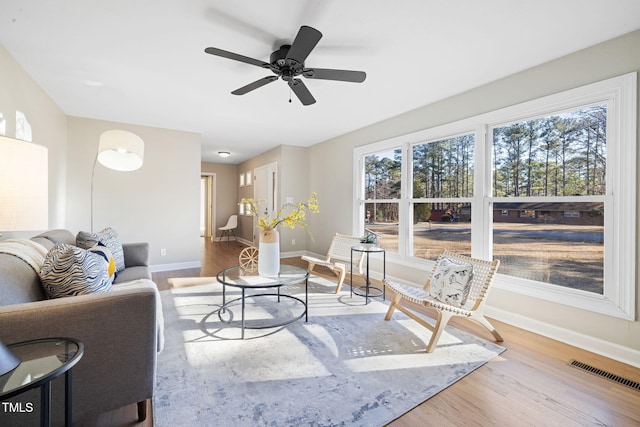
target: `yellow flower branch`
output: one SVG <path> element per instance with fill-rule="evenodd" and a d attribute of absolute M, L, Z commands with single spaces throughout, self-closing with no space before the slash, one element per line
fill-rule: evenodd
<path fill-rule="evenodd" d="M 313 213 L 319 213 L 319 207 L 317 195 L 314 191 L 306 203 L 301 202 L 295 203 L 285 203 L 276 213 L 274 218 L 268 215 L 259 215 L 258 204 L 267 202 L 263 200 L 255 200 L 252 198 L 243 198 L 240 203 L 245 205 L 249 204 L 251 215 L 257 218 L 257 223 L 258 227 L 268 230 L 276 227 L 281 224 L 293 229 L 297 226 L 303 228 L 307 228 L 306 219 L 306 211 L 308 210 Z M 285 215 L 286 209 L 293 209 L 289 213 Z"/>

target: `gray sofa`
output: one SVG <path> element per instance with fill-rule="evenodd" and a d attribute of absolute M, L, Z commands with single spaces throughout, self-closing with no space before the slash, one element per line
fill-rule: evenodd
<path fill-rule="evenodd" d="M 48 337 L 68 337 L 80 340 L 84 345 L 84 356 L 73 369 L 73 424 L 85 425 L 95 419 L 96 415 L 138 402 L 138 414 L 140 421 L 146 417 L 146 401 L 153 396 L 156 368 L 156 357 L 163 345 L 162 311 L 157 287 L 151 280 L 149 265 L 149 248 L 147 243 L 123 244 L 126 269 L 118 273 L 112 291 L 48 300 L 43 290 L 35 270 L 19 257 L 10 254 L 0 253 L 0 339 L 6 344 Z M 40 395 L 37 389 L 11 399 L 12 402 L 34 403 L 33 413 L 7 413 L 0 410 L 0 425 L 37 425 L 40 411 Z M 41 244 L 48 250 L 59 242 L 75 245 L 75 236 L 67 230 L 52 230 L 30 239 Z M 53 381 L 52 396 L 52 419 L 57 426 L 64 418 L 64 380 L 60 378 Z"/>

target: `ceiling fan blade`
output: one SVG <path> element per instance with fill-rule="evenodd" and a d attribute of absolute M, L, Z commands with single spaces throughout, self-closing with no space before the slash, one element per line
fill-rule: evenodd
<path fill-rule="evenodd" d="M 205 49 L 206 53 L 230 59 L 264 68 L 270 68 L 270 64 L 264 62 L 259 60 L 238 54 L 220 49 L 211 47 Z"/>
<path fill-rule="evenodd" d="M 287 55 L 286 59 L 292 59 L 303 65 L 303 63 L 322 37 L 322 33 L 314 28 L 307 26 L 302 26 L 292 44 Z"/>
<path fill-rule="evenodd" d="M 249 92 L 259 88 L 278 79 L 278 76 L 268 76 L 263 78 L 249 84 L 233 91 L 231 93 L 235 95 L 243 95 Z"/>
<path fill-rule="evenodd" d="M 312 68 L 303 70 L 303 75 L 308 78 L 341 81 L 362 83 L 366 78 L 366 73 L 362 71 L 343 70 L 331 69 Z"/>
<path fill-rule="evenodd" d="M 303 105 L 307 106 L 315 103 L 316 101 L 302 80 L 298 79 L 293 79 L 288 82 L 290 87 L 299 99 Z"/>

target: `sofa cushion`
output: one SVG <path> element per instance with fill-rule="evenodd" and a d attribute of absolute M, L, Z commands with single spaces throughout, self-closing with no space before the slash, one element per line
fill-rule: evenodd
<path fill-rule="evenodd" d="M 35 240 L 42 244 L 49 249 L 56 243 L 64 243 L 74 245 L 76 240 L 74 235 L 68 230 L 64 229 L 55 229 L 51 230 L 48 230 L 32 238 L 32 240 Z M 41 242 L 41 239 L 45 239 L 51 243 L 48 245 Z"/>
<path fill-rule="evenodd" d="M 16 256 L 0 253 L 0 306 L 26 303 L 35 301 L 46 300 L 46 296 L 42 287 L 37 273 L 24 261 Z"/>
<path fill-rule="evenodd" d="M 50 299 L 100 292 L 111 291 L 113 279 L 108 275 L 108 263 L 103 257 L 87 250 L 63 243 L 57 243 L 49 252 L 40 271 L 40 278 L 45 292 Z"/>
<path fill-rule="evenodd" d="M 118 284 L 141 279 L 146 279 L 151 280 L 152 278 L 148 267 L 142 266 L 135 266 L 133 267 L 128 267 L 124 270 L 118 273 L 115 278 L 113 283 Z"/>
<path fill-rule="evenodd" d="M 95 233 L 80 231 L 76 237 L 76 243 L 80 248 L 89 249 L 99 244 L 108 248 L 111 252 L 114 258 L 116 265 L 116 271 L 120 272 L 125 269 L 124 255 L 120 238 L 117 232 L 112 227 L 108 227 L 97 233 Z"/>

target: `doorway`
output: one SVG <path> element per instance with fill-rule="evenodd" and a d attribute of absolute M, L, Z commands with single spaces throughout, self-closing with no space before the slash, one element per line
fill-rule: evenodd
<path fill-rule="evenodd" d="M 201 237 L 215 239 L 215 226 L 216 222 L 215 213 L 216 212 L 215 205 L 216 176 L 214 172 L 213 174 L 201 174 L 201 197 L 200 220 L 200 233 Z"/>
<path fill-rule="evenodd" d="M 254 200 L 266 200 L 265 212 L 259 212 L 259 216 L 268 215 L 273 218 L 278 209 L 277 174 L 277 162 L 274 162 L 254 169 Z M 257 240 L 258 236 L 254 233 L 253 239 L 254 241 L 254 245 L 257 246 L 258 244 Z M 254 231 L 256 224 L 256 220 L 254 216 Z M 263 209 L 261 205 L 259 209 Z"/>

